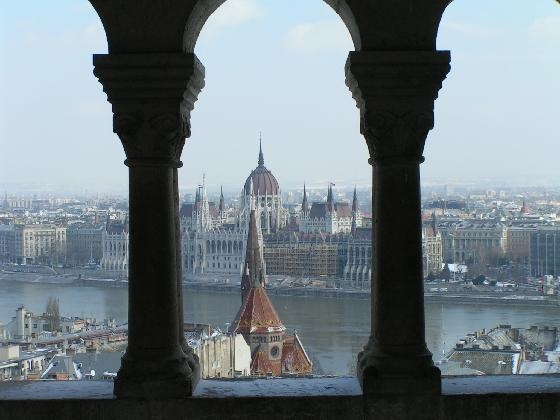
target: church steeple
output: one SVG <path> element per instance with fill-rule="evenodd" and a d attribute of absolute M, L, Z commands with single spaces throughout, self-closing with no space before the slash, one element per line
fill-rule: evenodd
<path fill-rule="evenodd" d="M 242 303 L 244 303 L 248 293 L 251 288 L 256 288 L 263 287 L 265 283 L 264 265 L 261 257 L 256 218 L 256 211 L 252 208 L 250 215 L 246 250 L 246 254 L 241 284 Z"/>
<path fill-rule="evenodd" d="M 264 159 L 262 149 L 262 134 L 260 134 L 259 137 L 259 154 L 258 165 L 259 167 L 264 166 Z"/>

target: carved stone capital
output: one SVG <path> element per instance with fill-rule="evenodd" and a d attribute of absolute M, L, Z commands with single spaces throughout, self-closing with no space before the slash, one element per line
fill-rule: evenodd
<path fill-rule="evenodd" d="M 185 140 L 190 134 L 190 115 L 198 95 L 204 84 L 204 68 L 194 54 L 110 54 L 94 56 L 94 73 L 101 83 L 113 110 L 113 130 L 119 137 L 123 145 L 127 158 L 125 163 L 129 166 L 150 166 L 159 165 L 175 167 L 181 167 L 180 158 Z"/>
<path fill-rule="evenodd" d="M 418 163 L 423 161 L 422 155 L 427 134 L 433 127 L 433 106 L 439 90 L 450 68 L 450 55 L 448 51 L 359 51 L 350 53 L 346 63 L 346 82 L 360 110 L 360 129 L 366 140 L 370 153 L 370 163 L 380 164 L 403 163 Z"/>

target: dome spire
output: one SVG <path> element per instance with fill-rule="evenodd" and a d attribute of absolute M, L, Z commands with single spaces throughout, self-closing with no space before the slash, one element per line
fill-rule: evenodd
<path fill-rule="evenodd" d="M 262 132 L 260 132 L 259 135 L 259 153 L 258 166 L 264 166 L 264 159 L 262 149 Z"/>

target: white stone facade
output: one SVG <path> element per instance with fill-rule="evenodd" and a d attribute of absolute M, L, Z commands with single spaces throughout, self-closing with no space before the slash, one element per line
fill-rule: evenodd
<path fill-rule="evenodd" d="M 240 208 L 225 209 L 222 193 L 218 206 L 208 201 L 205 180 L 197 189 L 195 203 L 186 203 L 181 206 L 180 216 L 181 228 L 182 267 L 184 275 L 187 279 L 202 274 L 215 275 L 221 277 L 231 277 L 237 279 L 242 273 L 250 211 L 253 207 L 256 211 L 259 222 L 258 236 L 262 246 L 262 234 L 276 231 L 285 227 L 289 219 L 289 211 L 283 207 L 281 193 L 277 182 L 272 173 L 265 168 L 262 149 L 259 154 L 259 165 L 250 174 L 241 193 Z"/>
<path fill-rule="evenodd" d="M 102 270 L 114 272 L 120 275 L 126 276 L 128 272 L 128 255 L 129 235 L 127 219 L 120 221 L 108 220 L 106 227 L 102 234 L 102 254 L 103 254 L 100 265 Z"/>
<path fill-rule="evenodd" d="M 352 206 L 346 202 L 334 202 L 334 199 L 331 185 L 328 186 L 327 202 L 315 202 L 309 207 L 307 203 L 307 196 L 304 186 L 304 195 L 301 212 L 299 228 L 300 232 L 309 233 L 326 233 L 331 234 L 346 233 L 350 233 L 356 228 L 362 226 L 362 215 L 358 208 L 356 192 L 355 190 Z"/>
<path fill-rule="evenodd" d="M 4 228 L 0 233 L 0 250 L 4 253 L 5 259 L 22 264 L 46 263 L 45 264 L 59 263 L 64 261 L 66 250 L 66 228 L 50 224 L 30 224 L 28 225 L 16 225 Z"/>

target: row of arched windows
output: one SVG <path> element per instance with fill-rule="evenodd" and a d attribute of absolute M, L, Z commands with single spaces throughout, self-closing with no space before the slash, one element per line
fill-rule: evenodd
<path fill-rule="evenodd" d="M 120 242 L 116 243 L 109 242 L 105 244 L 105 251 L 108 252 L 118 251 L 119 253 L 122 249 L 123 252 L 126 248 L 125 245 Z"/>
<path fill-rule="evenodd" d="M 243 241 L 234 241 L 206 240 L 206 253 L 225 253 L 232 254 L 242 253 L 243 247 Z"/>
<path fill-rule="evenodd" d="M 350 262 L 352 262 L 358 260 L 366 261 L 369 260 L 370 256 L 370 247 L 366 246 L 361 247 L 351 246 L 348 251 L 348 258 Z"/>

